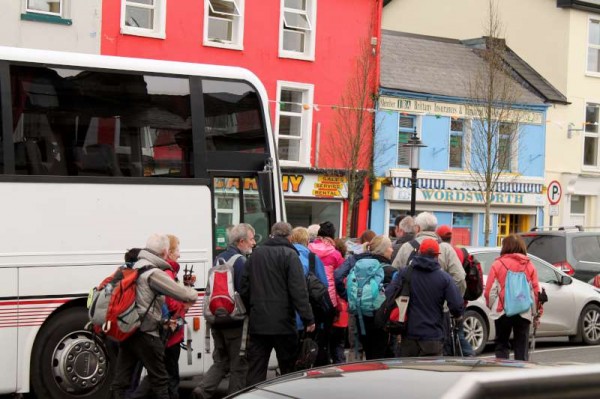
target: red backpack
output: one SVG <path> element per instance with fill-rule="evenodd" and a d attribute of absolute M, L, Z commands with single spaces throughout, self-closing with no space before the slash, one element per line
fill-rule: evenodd
<path fill-rule="evenodd" d="M 483 292 L 483 274 L 480 262 L 470 254 L 468 252 L 465 248 L 461 248 L 464 257 L 463 264 L 462 263 L 465 273 L 466 289 L 463 298 L 468 301 L 475 300 L 481 296 Z"/>
<path fill-rule="evenodd" d="M 128 338 L 138 329 L 156 299 L 156 294 L 141 318 L 136 309 L 136 301 L 137 281 L 141 274 L 156 267 L 152 265 L 148 265 L 135 269 L 125 266 L 119 267 L 114 273 L 103 280 L 98 287 L 93 288 L 88 298 L 89 317 L 95 333 L 106 335 L 119 342 Z"/>

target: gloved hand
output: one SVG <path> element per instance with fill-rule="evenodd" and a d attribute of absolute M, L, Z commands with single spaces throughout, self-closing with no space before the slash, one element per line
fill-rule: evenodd
<path fill-rule="evenodd" d="M 455 332 L 461 329 L 463 324 L 464 318 L 463 316 L 458 316 L 460 317 L 453 317 L 452 319 Z"/>

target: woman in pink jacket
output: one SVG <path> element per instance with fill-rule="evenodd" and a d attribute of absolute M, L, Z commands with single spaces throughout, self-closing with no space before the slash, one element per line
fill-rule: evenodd
<path fill-rule="evenodd" d="M 345 333 L 348 323 L 347 305 L 345 301 L 337 295 L 334 279 L 334 271 L 345 261 L 341 254 L 336 248 L 334 239 L 336 235 L 335 227 L 331 222 L 327 221 L 320 224 L 318 236 L 313 242 L 308 245 L 308 248 L 318 256 L 323 263 L 328 283 L 329 296 L 339 315 L 333 325 L 332 330 L 327 338 L 327 343 L 328 351 L 334 363 L 341 363 L 345 361 L 343 357 L 343 352 L 337 351 L 336 348 L 340 346 L 340 340 L 345 340 Z"/>
<path fill-rule="evenodd" d="M 531 322 L 539 323 L 539 316 L 535 317 L 537 309 L 539 288 L 539 283 L 536 269 L 527 256 L 525 243 L 519 236 L 512 234 L 502 240 L 501 256 L 495 260 L 488 275 L 484 294 L 487 305 L 491 310 L 490 316 L 495 320 L 496 338 L 496 345 L 495 352 L 496 358 L 509 359 L 509 339 L 512 331 L 514 340 L 514 360 L 528 360 L 528 341 Z M 507 316 L 504 309 L 505 295 L 505 285 L 508 271 L 524 273 L 531 290 L 531 297 L 533 301 L 531 308 L 519 314 Z"/>

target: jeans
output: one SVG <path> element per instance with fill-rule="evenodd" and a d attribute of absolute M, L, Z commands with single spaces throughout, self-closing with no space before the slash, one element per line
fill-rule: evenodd
<path fill-rule="evenodd" d="M 433 356 L 441 356 L 443 353 L 443 348 L 444 344 L 442 341 L 422 340 L 406 339 L 402 339 L 400 346 L 400 353 L 402 357 L 410 357 Z"/>
<path fill-rule="evenodd" d="M 170 399 L 179 399 L 179 384 L 180 380 L 179 373 L 179 359 L 181 348 L 179 344 L 177 344 L 165 349 L 165 366 L 169 378 L 168 387 L 169 395 Z M 150 396 L 151 388 L 148 376 L 146 376 L 141 382 L 137 388 L 129 397 L 129 399 L 142 399 Z M 141 363 L 139 373 L 141 373 Z"/>

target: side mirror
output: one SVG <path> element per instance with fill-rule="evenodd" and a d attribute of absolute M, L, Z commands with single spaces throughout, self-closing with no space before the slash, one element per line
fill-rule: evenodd
<path fill-rule="evenodd" d="M 571 277 L 562 275 L 560 277 L 559 285 L 563 286 L 564 285 L 570 285 L 572 282 L 573 281 Z"/>
<path fill-rule="evenodd" d="M 272 169 L 262 171 L 258 172 L 259 197 L 262 211 L 267 213 L 273 211 L 273 199 L 272 192 L 273 188 L 272 183 Z"/>

